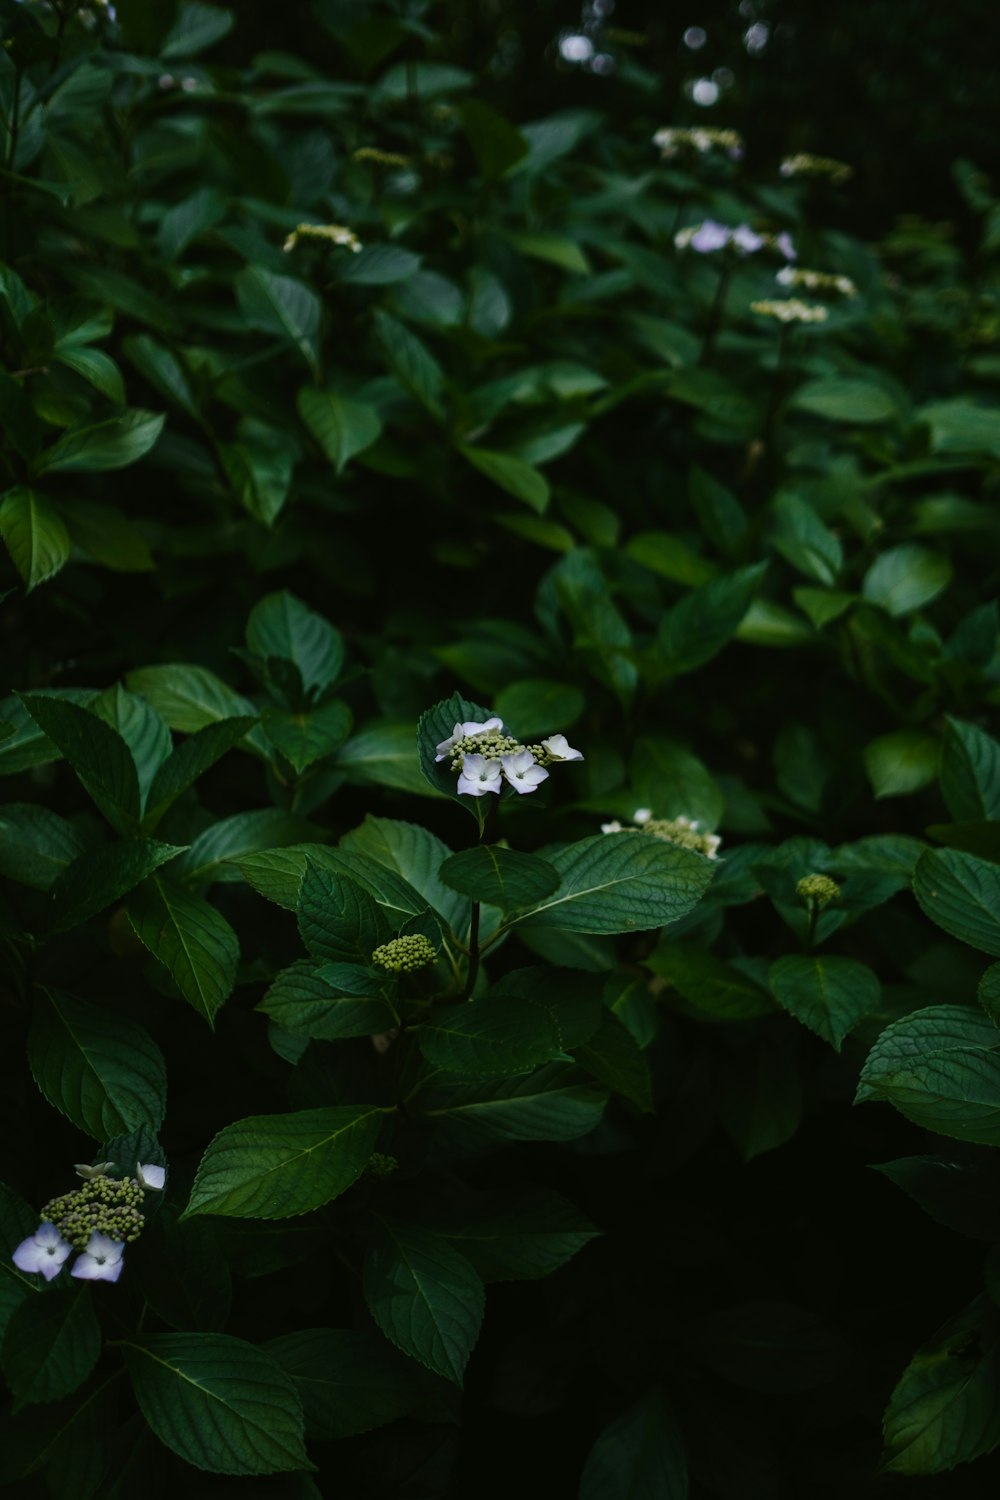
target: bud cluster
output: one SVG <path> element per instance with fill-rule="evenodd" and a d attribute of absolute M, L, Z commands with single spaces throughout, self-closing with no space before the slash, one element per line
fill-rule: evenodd
<path fill-rule="evenodd" d="M 376 1152 L 370 1156 L 366 1166 L 366 1172 L 376 1179 L 382 1179 L 389 1176 L 398 1169 L 399 1164 L 397 1159 L 392 1155 Z"/>
<path fill-rule="evenodd" d="M 806 153 L 798 153 L 782 160 L 779 169 L 780 175 L 786 177 L 803 176 L 824 177 L 834 184 L 842 184 L 854 175 L 853 168 L 844 162 L 831 158 L 816 156 Z"/>
<path fill-rule="evenodd" d="M 639 808 L 633 815 L 633 829 L 700 854 L 710 859 L 716 859 L 721 840 L 717 834 L 702 830 L 698 821 L 682 816 L 672 819 L 657 819 L 649 808 Z M 601 825 L 603 834 L 627 831 L 617 819 Z"/>
<path fill-rule="evenodd" d="M 410 165 L 410 158 L 399 153 L 384 151 L 376 147 L 367 146 L 356 149 L 352 154 L 352 160 L 356 163 L 370 162 L 378 166 L 404 168 Z"/>
<path fill-rule="evenodd" d="M 819 304 L 810 304 L 797 297 L 785 300 L 775 300 L 765 299 L 751 302 L 751 310 L 763 316 L 767 316 L 785 324 L 797 322 L 806 323 L 821 323 L 827 321 L 829 315 L 826 307 Z"/>
<path fill-rule="evenodd" d="M 452 745 L 452 758 L 449 769 L 460 774 L 465 754 L 479 754 L 488 759 L 499 760 L 506 754 L 518 754 L 529 748 L 533 751 L 534 747 L 526 747 L 500 729 L 493 728 L 466 735 Z"/>
<path fill-rule="evenodd" d="M 803 900 L 819 907 L 824 906 L 840 898 L 841 894 L 840 886 L 829 876 L 813 872 L 799 880 L 796 886 L 796 894 Z"/>
<path fill-rule="evenodd" d="M 82 1187 L 50 1200 L 42 1210 L 42 1221 L 54 1224 L 65 1241 L 79 1250 L 84 1250 L 95 1230 L 115 1241 L 128 1243 L 138 1239 L 146 1221 L 140 1209 L 145 1195 L 137 1180 L 130 1178 L 114 1179 L 104 1176 L 98 1176 L 84 1182 Z"/>
<path fill-rule="evenodd" d="M 393 973 L 407 973 L 422 969 L 435 962 L 436 951 L 429 939 L 421 934 L 404 934 L 376 948 L 372 954 L 372 962 Z"/>
<path fill-rule="evenodd" d="M 664 127 L 656 131 L 653 137 L 653 144 L 659 148 L 663 159 L 673 158 L 686 148 L 705 155 L 713 149 L 724 150 L 731 159 L 738 160 L 744 156 L 744 147 L 742 138 L 736 130 L 705 127 L 686 128 L 676 127 Z"/>
<path fill-rule="evenodd" d="M 848 276 L 801 268 L 786 266 L 777 273 L 777 280 L 782 286 L 800 287 L 811 291 L 835 293 L 845 297 L 856 297 L 858 293 L 855 283 Z"/>
<path fill-rule="evenodd" d="M 298 225 L 285 241 L 283 247 L 285 253 L 291 252 L 300 239 L 319 239 L 348 249 L 353 253 L 359 253 L 362 249 L 362 243 L 354 233 L 345 226 L 337 224 L 321 225 L 305 223 Z"/>

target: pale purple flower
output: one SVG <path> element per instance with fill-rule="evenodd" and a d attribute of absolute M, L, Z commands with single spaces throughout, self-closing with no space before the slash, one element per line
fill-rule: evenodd
<path fill-rule="evenodd" d="M 96 1230 L 91 1235 L 85 1250 L 77 1258 L 69 1274 L 75 1278 L 89 1280 L 103 1280 L 115 1282 L 119 1279 L 123 1265 L 124 1242 L 116 1241 Z"/>
<path fill-rule="evenodd" d="M 462 768 L 458 779 L 457 788 L 458 794 L 479 797 L 491 792 L 500 794 L 501 788 L 501 762 L 495 759 L 489 759 L 479 754 L 466 754 L 463 758 Z"/>
<path fill-rule="evenodd" d="M 155 1164 L 136 1165 L 136 1177 L 140 1187 L 146 1190 L 162 1191 L 165 1184 L 165 1167 Z"/>
<path fill-rule="evenodd" d="M 734 246 L 744 254 L 754 253 L 761 249 L 765 242 L 764 237 L 751 229 L 749 225 L 743 224 L 732 230 L 731 241 Z"/>
<path fill-rule="evenodd" d="M 525 794 L 534 790 L 544 780 L 548 778 L 549 772 L 536 764 L 530 750 L 525 749 L 515 753 L 502 756 L 501 761 L 504 778 L 520 794 Z"/>
<path fill-rule="evenodd" d="M 561 734 L 557 734 L 541 741 L 541 745 L 553 761 L 565 761 L 580 760 L 584 758 L 581 752 L 569 746 L 565 736 Z"/>
<path fill-rule="evenodd" d="M 503 730 L 502 720 L 498 717 L 493 717 L 482 723 L 471 721 L 455 724 L 452 736 L 436 746 L 436 761 L 440 761 L 448 757 L 460 741 L 466 737 L 493 730 Z"/>
<path fill-rule="evenodd" d="M 47 1282 L 56 1276 L 72 1251 L 72 1245 L 62 1239 L 56 1226 L 50 1222 L 41 1224 L 34 1234 L 20 1243 L 13 1252 L 12 1257 L 15 1265 L 23 1272 L 42 1274 Z"/>
<path fill-rule="evenodd" d="M 690 248 L 699 253 L 709 253 L 725 248 L 729 242 L 731 233 L 727 226 L 712 220 L 707 220 L 700 225 L 691 236 L 688 242 Z"/>
<path fill-rule="evenodd" d="M 783 231 L 776 236 L 774 242 L 775 246 L 784 257 L 788 260 L 793 260 L 797 259 L 797 252 L 795 248 L 790 235 L 787 231 Z"/>

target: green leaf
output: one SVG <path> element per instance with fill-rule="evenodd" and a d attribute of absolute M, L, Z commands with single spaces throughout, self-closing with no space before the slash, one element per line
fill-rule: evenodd
<path fill-rule="evenodd" d="M 296 442 L 285 430 L 251 418 L 244 418 L 238 425 L 236 442 L 216 444 L 217 452 L 233 493 L 248 513 L 267 527 L 271 527 L 283 508 L 289 495 L 293 471 L 298 452 Z"/>
<path fill-rule="evenodd" d="M 647 1059 L 623 1023 L 606 1009 L 602 1014 L 598 1028 L 586 1043 L 573 1049 L 577 1061 L 607 1087 L 629 1099 L 645 1112 L 653 1112 L 652 1082 Z"/>
<path fill-rule="evenodd" d="M 484 902 L 508 911 L 533 907 L 557 890 L 560 884 L 560 874 L 552 865 L 537 856 L 499 846 L 480 845 L 452 856 L 444 861 L 438 873 L 444 883 L 474 901 Z"/>
<path fill-rule="evenodd" d="M 520 233 L 508 232 L 506 238 L 524 255 L 553 265 L 570 273 L 588 275 L 591 270 L 591 265 L 583 249 L 575 240 L 557 233 Z"/>
<path fill-rule="evenodd" d="M 1000 866 L 956 850 L 925 850 L 918 860 L 913 878 L 914 894 L 925 914 L 948 933 L 975 948 L 995 956 L 1000 956 Z"/>
<path fill-rule="evenodd" d="M 264 808 L 232 815 L 209 825 L 194 840 L 175 866 L 174 873 L 193 883 L 240 881 L 242 874 L 235 865 L 239 858 L 257 851 L 275 848 L 322 836 L 322 831 L 304 819 L 277 808 Z"/>
<path fill-rule="evenodd" d="M 235 932 L 222 915 L 204 899 L 164 876 L 157 875 L 144 882 L 131 896 L 126 908 L 129 921 L 140 941 L 169 972 L 182 996 L 213 1026 L 215 1014 L 232 991 L 239 957 L 239 944 Z"/>
<path fill-rule="evenodd" d="M 419 269 L 422 261 L 421 256 L 398 245 L 377 243 L 367 245 L 358 253 L 352 255 L 342 262 L 340 273 L 341 282 L 363 285 L 384 285 L 397 284 L 413 277 Z"/>
<path fill-rule="evenodd" d="M 427 1061 L 445 1071 L 472 1077 L 500 1077 L 527 1073 L 540 1064 L 563 1056 L 556 1026 L 545 1012 L 529 1002 L 516 999 L 491 998 L 483 1001 L 453 1005 L 435 1006 L 429 1018 L 415 1029 L 420 1048 Z"/>
<path fill-rule="evenodd" d="M 686 817 L 711 830 L 717 827 L 723 813 L 724 799 L 718 784 L 700 760 L 682 747 L 665 739 L 645 737 L 636 741 L 631 770 L 633 787 L 637 802 L 650 808 L 658 818 Z"/>
<path fill-rule="evenodd" d="M 873 1165 L 874 1169 L 898 1186 L 936 1222 L 972 1238 L 993 1242 L 1000 1238 L 1000 1196 L 997 1192 L 998 1165 L 991 1152 L 986 1161 L 970 1162 L 938 1156 L 908 1157 Z"/>
<path fill-rule="evenodd" d="M 343 851 L 365 855 L 403 878 L 440 915 L 455 934 L 462 939 L 468 928 L 470 912 L 467 900 L 444 884 L 439 875 L 440 866 L 451 854 L 450 849 L 435 835 L 418 824 L 374 817 L 369 814 L 361 825 L 343 836 L 339 845 Z"/>
<path fill-rule="evenodd" d="M 398 1025 L 398 1017 L 389 999 L 374 984 L 371 993 L 345 993 L 333 979 L 324 977 L 324 969 L 330 970 L 333 965 L 316 965 L 300 959 L 277 976 L 256 1008 L 289 1031 L 319 1040 L 331 1041 L 358 1036 L 379 1035 Z"/>
<path fill-rule="evenodd" d="M 455 1206 L 453 1212 L 434 1212 L 432 1230 L 444 1237 L 467 1258 L 484 1281 L 543 1279 L 571 1259 L 585 1244 L 600 1236 L 600 1232 L 571 1201 L 548 1189 L 530 1189 L 512 1196 L 492 1194 L 480 1204 L 474 1199 Z"/>
<path fill-rule="evenodd" d="M 54 348 L 52 357 L 54 361 L 72 370 L 116 405 L 124 406 L 126 399 L 125 385 L 119 367 L 104 351 L 69 341 L 60 341 Z"/>
<path fill-rule="evenodd" d="M 237 274 L 234 285 L 238 303 L 248 326 L 252 329 L 280 336 L 299 350 L 315 375 L 319 371 L 318 339 L 321 317 L 321 303 L 315 293 L 303 283 L 293 278 L 273 273 L 259 266 L 247 266 Z"/>
<path fill-rule="evenodd" d="M 213 187 L 207 186 L 198 189 L 170 206 L 158 221 L 156 236 L 159 247 L 166 260 L 174 260 L 181 256 L 190 244 L 208 229 L 212 228 L 225 216 L 227 204 L 224 195 Z M 131 357 L 135 359 L 134 351 L 129 345 L 134 341 L 128 341 L 126 346 Z M 142 371 L 150 378 L 148 371 Z"/>
<path fill-rule="evenodd" d="M 367 723 L 365 728 L 346 742 L 338 752 L 336 764 L 354 783 L 383 786 L 427 797 L 440 795 L 439 791 L 428 786 L 418 764 L 415 749 L 415 729 L 412 723 Z"/>
<path fill-rule="evenodd" d="M 367 1256 L 363 1276 L 365 1301 L 375 1321 L 389 1340 L 406 1354 L 461 1387 L 464 1371 L 477 1339 L 484 1314 L 485 1296 L 480 1278 L 466 1259 L 438 1236 L 416 1228 L 386 1225 L 384 1239 Z"/>
<path fill-rule="evenodd" d="M 165 421 L 164 415 L 133 409 L 112 420 L 70 430 L 42 453 L 34 464 L 34 474 L 61 472 L 101 472 L 123 468 L 140 460 L 157 442 Z"/>
<path fill-rule="evenodd" d="M 115 507 L 73 497 L 73 501 L 60 500 L 59 510 L 73 543 L 89 561 L 115 571 L 128 572 L 152 572 L 155 564 L 149 547 L 139 527 Z"/>
<path fill-rule="evenodd" d="M 839 1051 L 845 1036 L 865 1017 L 877 1010 L 882 988 L 874 971 L 864 964 L 848 958 L 811 955 L 789 955 L 779 959 L 770 966 L 769 979 L 773 993 L 782 1007 Z"/>
<path fill-rule="evenodd" d="M 47 890 L 54 882 L 83 852 L 83 843 L 73 826 L 55 813 L 42 806 L 15 803 L 0 806 L 0 875 L 39 890 Z"/>
<path fill-rule="evenodd" d="M 310 864 L 337 876 L 353 881 L 371 896 L 378 906 L 384 907 L 394 931 L 409 917 L 425 911 L 426 903 L 416 891 L 394 873 L 363 855 L 346 850 L 330 850 L 319 844 L 306 844 L 265 851 L 242 859 L 239 864 L 245 878 L 264 896 L 289 910 L 296 910 L 304 876 Z"/>
<path fill-rule="evenodd" d="M 736 966 L 692 944 L 678 943 L 665 935 L 652 954 L 644 960 L 646 966 L 667 980 L 687 1003 L 692 1013 L 702 1020 L 737 1021 L 748 1020 L 774 1011 L 773 1000 L 763 988 Z"/>
<path fill-rule="evenodd" d="M 916 414 L 916 419 L 927 424 L 930 429 L 932 451 L 936 453 L 987 453 L 1000 458 L 1000 417 L 994 407 L 975 405 L 971 401 L 959 398 L 922 407 Z"/>
<path fill-rule="evenodd" d="M 561 876 L 561 883 L 554 895 L 539 903 L 531 913 L 514 920 L 526 926 L 554 927 L 566 932 L 607 933 L 649 930 L 679 919 L 694 908 L 708 887 L 716 870 L 713 862 L 667 842 L 635 831 L 596 835 L 556 850 L 549 861 Z"/>
<path fill-rule="evenodd" d="M 940 747 L 936 739 L 922 731 L 903 729 L 880 736 L 868 743 L 863 752 L 865 768 L 876 799 L 910 794 L 931 783 L 937 775 L 940 756 Z"/>
<path fill-rule="evenodd" d="M 369 894 L 354 881 L 311 862 L 304 875 L 299 892 L 297 909 L 300 935 L 308 951 L 315 959 L 369 965 L 373 950 L 393 936 L 393 930 L 384 912 Z"/>
<path fill-rule="evenodd" d="M 382 432 L 382 422 L 375 407 L 340 395 L 331 391 L 321 391 L 312 386 L 300 388 L 297 399 L 299 414 L 339 475 L 350 459 L 376 442 Z"/>
<path fill-rule="evenodd" d="M 998 1314 L 989 1297 L 982 1295 L 954 1319 L 950 1320 L 914 1355 L 893 1392 L 884 1417 L 885 1453 L 882 1466 L 889 1472 L 908 1474 L 932 1474 L 944 1472 L 994 1450 L 1000 1441 L 1000 1403 L 997 1399 L 1000 1364 Z"/>
<path fill-rule="evenodd" d="M 37 994 L 27 1041 L 27 1058 L 36 1083 L 48 1101 L 95 1141 L 103 1142 L 145 1126 L 155 1132 L 162 1122 L 166 1101 L 166 1068 L 162 1053 L 143 1026 L 129 1017 L 96 1006 L 58 990 L 42 991 Z"/>
<path fill-rule="evenodd" d="M 579 1500 L 687 1500 L 689 1492 L 687 1463 L 682 1437 L 674 1414 L 664 1392 L 658 1387 L 653 1387 L 634 1405 L 604 1428 L 587 1455 L 580 1483 Z"/>
<path fill-rule="evenodd" d="M 499 178 L 526 155 L 529 149 L 527 140 L 507 119 L 477 97 L 462 100 L 458 107 L 459 117 L 480 171 L 484 177 L 491 179 Z"/>
<path fill-rule="evenodd" d="M 164 813 L 198 778 L 244 738 L 257 720 L 249 716 L 238 716 L 217 721 L 196 731 L 173 751 L 159 767 L 149 788 L 143 824 L 146 828 L 154 828 Z"/>
<path fill-rule="evenodd" d="M 528 1076 L 472 1085 L 431 1083 L 423 1088 L 413 1103 L 414 1112 L 437 1123 L 442 1141 L 454 1148 L 473 1151 L 499 1143 L 529 1140 L 568 1141 L 587 1134 L 601 1121 L 608 1095 L 582 1080 L 578 1071 L 556 1062 L 538 1070 Z"/>
<path fill-rule="evenodd" d="M 1000 744 L 977 726 L 949 718 L 946 723 L 941 756 L 941 791 L 954 822 L 1000 819 Z"/>
<path fill-rule="evenodd" d="M 142 1292 L 157 1317 L 178 1331 L 193 1330 L 204 1332 L 222 1331 L 228 1322 L 232 1298 L 232 1284 L 229 1266 L 217 1238 L 214 1225 L 203 1219 L 194 1219 L 181 1224 L 172 1205 L 166 1205 L 144 1229 L 144 1254 L 139 1271 Z"/>
<path fill-rule="evenodd" d="M 253 1116 L 228 1125 L 214 1137 L 202 1157 L 182 1220 L 201 1214 L 278 1220 L 307 1213 L 344 1193 L 359 1178 L 375 1146 L 385 1111 L 374 1105 L 347 1105 L 285 1114 Z"/>
<path fill-rule="evenodd" d="M 343 701 L 334 698 L 309 711 L 296 712 L 265 708 L 262 714 L 262 727 L 269 741 L 299 775 L 318 761 L 332 755 L 344 742 L 350 730 L 352 721 L 351 711 Z"/>
<path fill-rule="evenodd" d="M 101 1332 L 90 1297 L 83 1288 L 71 1293 L 60 1289 L 46 1296 L 29 1297 L 14 1311 L 6 1330 L 0 1363 L 14 1397 L 14 1412 L 32 1403 L 55 1401 L 75 1391 L 88 1376 L 96 1363 L 101 1349 Z"/>
<path fill-rule="evenodd" d="M 324 1441 L 335 1440 L 371 1430 L 410 1413 L 419 1402 L 419 1379 L 414 1379 L 415 1372 L 378 1334 L 365 1330 L 333 1328 L 306 1328 L 270 1340 L 262 1347 L 294 1380 L 303 1404 L 307 1437 Z"/>
<path fill-rule="evenodd" d="M 862 593 L 865 600 L 884 609 L 892 616 L 901 616 L 919 609 L 933 600 L 949 583 L 952 570 L 947 558 L 919 545 L 906 543 L 890 549 L 879 556 L 867 571 L 862 583 Z"/>
<path fill-rule="evenodd" d="M 177 19 L 171 28 L 161 49 L 161 57 L 165 60 L 190 57 L 202 51 L 229 33 L 235 22 L 234 12 L 199 0 L 184 0 Z"/>
<path fill-rule="evenodd" d="M 770 540 L 791 565 L 807 576 L 824 585 L 834 585 L 843 565 L 843 549 L 838 539 L 824 524 L 811 505 L 794 494 L 785 492 L 778 495 L 773 503 L 772 511 L 775 524 Z"/>
<path fill-rule="evenodd" d="M 575 549 L 553 568 L 550 578 L 560 607 L 571 627 L 575 647 L 583 653 L 595 675 L 612 689 L 623 705 L 631 701 L 638 683 L 638 672 L 631 657 L 632 635 L 627 623 L 611 599 L 606 579 L 594 556 L 587 550 Z"/>
<path fill-rule="evenodd" d="M 540 515 L 547 507 L 550 495 L 549 484 L 540 471 L 520 458 L 510 454 L 460 444 L 458 450 L 467 461 L 499 488 L 526 504 Z"/>
<path fill-rule="evenodd" d="M 292 1379 L 270 1357 L 243 1340 L 218 1333 L 168 1333 L 124 1340 L 122 1346 L 136 1400 L 149 1427 L 159 1440 L 194 1468 L 214 1473 L 253 1475 L 312 1469 L 303 1446 L 303 1419 L 300 1401 Z"/>
<path fill-rule="evenodd" d="M 127 838 L 83 852 L 59 877 L 51 888 L 47 923 L 49 932 L 65 931 L 82 924 L 120 899 L 159 868 L 182 852 L 181 847 L 141 838 Z"/>
<path fill-rule="evenodd" d="M 58 573 L 70 557 L 70 536 L 60 515 L 41 494 L 27 487 L 20 486 L 8 491 L 0 504 L 0 531 L 11 557 L 29 592 L 39 584 Z"/>
<path fill-rule="evenodd" d="M 708 583 L 692 591 L 666 613 L 658 629 L 658 644 L 668 670 L 672 675 L 694 671 L 718 654 L 732 637 L 749 609 L 757 586 L 767 567 L 762 563 Z"/>
<path fill-rule="evenodd" d="M 890 420 L 899 415 L 896 403 L 884 388 L 873 382 L 857 378 L 832 376 L 809 380 L 795 392 L 789 404 L 798 409 L 831 421 L 855 424 L 874 424 Z"/>
<path fill-rule="evenodd" d="M 578 687 L 545 678 L 529 678 L 510 684 L 501 690 L 496 699 L 496 712 L 513 730 L 522 742 L 534 741 L 554 731 L 565 732 L 582 716 L 585 706 L 585 695 Z"/>
<path fill-rule="evenodd" d="M 102 719 L 124 739 L 131 753 L 139 782 L 140 804 L 144 805 L 151 781 L 162 764 L 171 754 L 172 744 L 168 726 L 158 713 L 140 696 L 127 691 L 117 683 L 89 702 L 88 709 Z"/>
<path fill-rule="evenodd" d="M 745 1163 L 786 1143 L 795 1135 L 802 1117 L 802 1087 L 798 1063 L 793 1052 L 791 1035 L 787 1029 L 779 1039 L 771 1034 L 738 1049 L 727 1050 L 718 1056 L 714 1070 L 714 1089 L 720 1122 Z"/>
<path fill-rule="evenodd" d="M 250 700 L 237 693 L 211 671 L 196 665 L 176 663 L 135 669 L 126 675 L 126 683 L 130 690 L 143 696 L 151 706 L 159 712 L 171 729 L 188 734 L 193 734 L 208 725 L 230 718 L 256 715 L 256 709 Z"/>
<path fill-rule="evenodd" d="M 687 587 L 696 587 L 707 583 L 715 577 L 718 570 L 715 564 L 681 539 L 667 532 L 647 531 L 638 534 L 630 539 L 625 549 L 629 556 L 651 571 Z"/>
<path fill-rule="evenodd" d="M 436 418 L 443 418 L 444 373 L 424 343 L 401 322 L 381 309 L 376 309 L 374 316 L 375 331 L 388 367 L 404 387 Z"/>
<path fill-rule="evenodd" d="M 862 1070 L 855 1103 L 882 1098 L 923 1128 L 957 1139 L 992 1145 L 1000 1144 L 1000 1031 L 980 1012 L 959 1006 L 939 1005 L 916 1011 L 887 1026 L 874 1045 Z"/>
<path fill-rule="evenodd" d="M 89 710 L 67 700 L 44 695 L 32 695 L 21 698 L 25 708 L 45 735 L 53 742 L 75 771 L 80 781 L 99 809 L 118 831 L 135 831 L 140 809 L 139 785 L 134 761 L 125 740 L 101 718 Z"/>
<path fill-rule="evenodd" d="M 146 334 L 128 336 L 124 342 L 125 352 L 138 371 L 159 393 L 196 420 L 201 421 L 200 410 L 187 374 L 175 354 Z M 171 209 L 161 222 L 160 229 L 161 239 L 172 213 L 177 211 Z M 176 208 L 185 208 L 183 203 Z"/>

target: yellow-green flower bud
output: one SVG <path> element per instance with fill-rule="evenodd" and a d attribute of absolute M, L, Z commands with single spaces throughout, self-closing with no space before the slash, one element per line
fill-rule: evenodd
<path fill-rule="evenodd" d="M 796 885 L 796 893 L 804 902 L 811 902 L 821 907 L 840 898 L 841 890 L 838 884 L 831 878 L 822 874 L 814 873 L 801 878 Z"/>
<path fill-rule="evenodd" d="M 405 973 L 420 970 L 435 962 L 436 951 L 429 939 L 421 934 L 406 934 L 378 947 L 372 954 L 372 962 L 393 973 Z"/>

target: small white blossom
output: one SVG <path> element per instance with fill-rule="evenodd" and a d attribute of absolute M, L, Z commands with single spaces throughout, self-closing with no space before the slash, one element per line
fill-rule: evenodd
<path fill-rule="evenodd" d="M 639 825 L 641 825 L 649 821 L 653 815 L 651 809 L 643 807 L 636 810 L 633 815 L 633 822 Z"/>
<path fill-rule="evenodd" d="M 466 737 L 490 731 L 503 729 L 502 720 L 498 717 L 493 717 L 482 723 L 471 721 L 455 724 L 452 736 L 436 746 L 436 752 L 435 760 L 439 762 L 448 757 L 455 747 Z"/>
<path fill-rule="evenodd" d="M 623 831 L 623 826 L 619 820 L 616 819 L 601 825 L 601 831 L 604 835 Z"/>
<path fill-rule="evenodd" d="M 457 784 L 458 795 L 482 796 L 491 792 L 500 794 L 501 788 L 501 762 L 476 754 L 466 754 L 463 759 L 462 767 Z"/>
<path fill-rule="evenodd" d="M 826 307 L 820 304 L 810 304 L 797 297 L 785 300 L 777 300 L 765 299 L 751 303 L 751 310 L 763 316 L 773 318 L 783 323 L 819 323 L 827 321 L 829 315 Z"/>
<path fill-rule="evenodd" d="M 795 260 L 797 257 L 797 252 L 790 235 L 786 230 L 774 237 L 774 246 L 788 260 Z"/>
<path fill-rule="evenodd" d="M 520 794 L 532 792 L 544 780 L 548 778 L 549 772 L 538 765 L 528 749 L 512 754 L 504 755 L 501 759 L 503 774 L 507 782 Z M 467 765 L 469 757 L 465 757 Z"/>
<path fill-rule="evenodd" d="M 78 1256 L 70 1272 L 73 1277 L 86 1280 L 103 1280 L 115 1282 L 119 1279 L 123 1265 L 124 1242 L 114 1240 L 95 1230 L 90 1237 L 85 1250 Z"/>
<path fill-rule="evenodd" d="M 744 254 L 754 253 L 761 249 L 765 243 L 764 237 L 754 231 L 748 225 L 742 224 L 732 231 L 731 238 L 731 243 Z"/>
<path fill-rule="evenodd" d="M 806 176 L 823 177 L 836 184 L 840 184 L 850 179 L 853 175 L 853 168 L 841 161 L 831 158 L 816 156 L 809 153 L 799 153 L 783 159 L 779 167 L 779 173 L 784 177 Z"/>
<path fill-rule="evenodd" d="M 47 1282 L 56 1276 L 72 1251 L 72 1245 L 65 1241 L 54 1224 L 47 1222 L 40 1225 L 34 1234 L 21 1242 L 13 1252 L 12 1259 L 19 1270 L 29 1273 L 41 1273 Z"/>
<path fill-rule="evenodd" d="M 136 1178 L 140 1186 L 145 1190 L 163 1191 L 165 1181 L 165 1167 L 155 1164 L 136 1165 Z"/>
<path fill-rule="evenodd" d="M 707 220 L 696 226 L 690 226 L 679 231 L 674 238 L 676 247 L 681 250 L 690 248 L 701 254 L 714 252 L 725 248 L 730 240 L 730 231 L 727 226 L 712 220 Z"/>
<path fill-rule="evenodd" d="M 567 761 L 580 760 L 584 758 L 581 752 L 569 746 L 565 736 L 561 734 L 557 734 L 541 741 L 541 745 L 552 761 Z"/>

